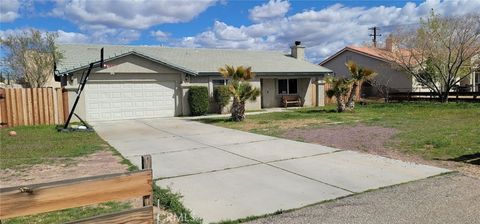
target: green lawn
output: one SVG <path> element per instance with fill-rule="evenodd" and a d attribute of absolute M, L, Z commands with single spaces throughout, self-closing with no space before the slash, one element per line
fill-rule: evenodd
<path fill-rule="evenodd" d="M 4 129 L 0 129 L 0 140 L 1 144 L 0 153 L 0 169 L 23 167 L 38 164 L 54 162 L 60 160 L 64 161 L 76 157 L 87 155 L 102 149 L 107 149 L 110 147 L 94 132 L 77 132 L 73 133 L 57 132 L 54 126 L 23 126 L 19 127 Z M 17 136 L 13 137 L 8 136 L 8 132 L 12 130 L 17 131 Z"/>
<path fill-rule="evenodd" d="M 379 104 L 359 105 L 354 112 L 336 113 L 332 105 L 325 108 L 310 108 L 294 110 L 287 112 L 281 112 L 247 116 L 246 121 L 237 123 L 222 118 L 214 119 L 206 119 L 202 121 L 225 127 L 274 136 L 279 136 L 286 131 L 293 128 L 300 128 L 304 129 L 325 127 L 331 125 L 354 125 L 359 123 L 394 128 L 400 132 L 388 144 L 393 148 L 409 153 L 420 155 L 427 159 L 450 159 L 465 155 L 480 153 L 480 104 L 456 103 L 443 104 L 435 103 L 394 103 L 390 104 Z"/>

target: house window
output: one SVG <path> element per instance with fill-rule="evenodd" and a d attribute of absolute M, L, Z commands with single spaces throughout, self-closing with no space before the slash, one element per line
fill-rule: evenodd
<path fill-rule="evenodd" d="M 217 80 L 212 80 L 213 87 L 219 86 L 226 85 L 228 84 L 228 80 L 224 79 L 215 79 Z"/>
<path fill-rule="evenodd" d="M 289 94 L 297 94 L 297 79 L 289 79 L 288 81 L 289 85 L 288 83 Z"/>
<path fill-rule="evenodd" d="M 297 79 L 279 79 L 277 80 L 278 94 L 283 95 L 293 94 L 297 94 L 297 90 L 298 88 L 297 83 Z"/>
<path fill-rule="evenodd" d="M 278 82 L 278 94 L 288 94 L 288 84 L 287 79 L 279 79 Z"/>

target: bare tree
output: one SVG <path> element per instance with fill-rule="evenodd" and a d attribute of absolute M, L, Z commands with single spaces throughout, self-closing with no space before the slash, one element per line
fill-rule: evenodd
<path fill-rule="evenodd" d="M 381 97 L 384 98 L 385 102 L 388 102 L 388 100 L 391 88 L 389 86 L 390 83 L 393 77 L 394 76 L 389 76 L 387 77 L 389 78 L 382 82 L 376 79 L 371 79 L 366 81 L 372 86 L 375 87 L 376 90 Z"/>
<path fill-rule="evenodd" d="M 1 46 L 5 54 L 3 59 L 7 68 L 14 76 L 18 80 L 25 80 L 30 87 L 42 87 L 52 78 L 54 63 L 59 61 L 62 57 L 61 53 L 55 48 L 55 40 L 58 34 L 49 32 L 43 33 L 32 28 L 31 30 L 22 32 L 21 34 L 14 34 L 0 39 Z"/>
<path fill-rule="evenodd" d="M 404 70 L 409 74 L 420 84 L 426 87 L 436 94 L 442 102 L 448 102 L 449 92 L 462 80 L 469 76 L 473 73 L 475 64 L 478 64 L 476 57 L 480 52 L 480 15 L 471 15 L 460 17 L 440 17 L 433 12 L 427 20 L 421 20 L 419 29 L 413 30 L 409 30 L 397 31 L 393 36 L 395 42 L 398 48 L 393 50 L 391 57 L 392 65 L 399 67 Z"/>

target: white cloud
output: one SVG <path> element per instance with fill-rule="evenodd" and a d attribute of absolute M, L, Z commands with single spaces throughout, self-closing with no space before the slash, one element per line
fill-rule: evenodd
<path fill-rule="evenodd" d="M 155 37 L 156 40 L 160 41 L 164 41 L 168 40 L 168 39 L 170 35 L 170 33 L 167 33 L 160 30 L 155 30 L 157 31 L 152 31 L 150 32 L 151 36 Z"/>
<path fill-rule="evenodd" d="M 59 1 L 53 11 L 54 15 L 63 17 L 76 23 L 83 26 L 94 25 L 101 25 L 114 28 L 141 29 L 145 29 L 158 24 L 187 22 L 194 18 L 216 2 L 213 0 L 200 0 L 196 1 L 180 0 L 173 1 L 167 0 L 110 0 L 95 1 L 83 0 L 67 0 L 65 1 Z"/>
<path fill-rule="evenodd" d="M 94 27 L 91 33 L 71 32 L 62 30 L 58 30 L 48 31 L 49 32 L 54 32 L 58 34 L 57 43 L 106 43 L 110 44 L 114 43 L 121 44 L 126 44 L 132 41 L 137 40 L 140 36 L 140 31 L 128 29 L 121 29 L 107 28 L 101 26 L 97 27 Z M 10 35 L 20 35 L 24 33 L 24 32 L 28 32 L 30 28 L 26 28 L 10 29 L 4 30 L 0 30 L 0 37 L 3 38 Z M 39 30 L 42 32 L 47 32 L 47 30 Z"/>
<path fill-rule="evenodd" d="M 20 2 L 17 0 L 9 0 L 5 1 L 2 1 L 0 5 L 0 22 L 11 22 L 18 18 L 20 16 L 19 14 Z"/>
<path fill-rule="evenodd" d="M 90 25 L 88 26 L 79 26 L 80 30 L 84 33 L 89 36 L 89 42 L 96 43 L 120 44 L 126 44 L 132 41 L 138 40 L 140 38 L 141 34 L 140 30 L 132 29 L 112 28 L 101 25 Z"/>
<path fill-rule="evenodd" d="M 61 30 L 57 30 L 58 37 L 57 40 L 58 43 L 87 43 L 90 41 L 89 37 L 84 34 L 75 32 L 68 32 Z"/>
<path fill-rule="evenodd" d="M 8 29 L 6 30 L 0 30 L 0 38 L 3 38 L 1 39 L 8 37 L 6 36 L 10 36 L 15 35 L 13 36 L 19 35 L 28 30 L 24 29 Z"/>
<path fill-rule="evenodd" d="M 67 32 L 62 30 L 59 30 L 55 31 L 48 31 L 48 32 L 53 33 L 57 33 L 58 35 L 57 42 L 62 43 L 79 43 L 88 42 L 88 38 L 87 36 L 80 33 L 71 32 Z M 0 38 L 5 38 L 9 36 L 17 36 L 21 35 L 30 34 L 30 27 L 26 27 L 24 28 L 8 29 L 4 30 L 0 30 Z M 40 30 L 41 34 L 47 32 L 46 30 Z"/>
<path fill-rule="evenodd" d="M 188 22 L 204 11 L 216 2 L 216 0 L 200 0 L 196 1 L 182 0 L 170 1 L 172 0 L 108 0 L 96 1 L 86 0 L 57 0 L 56 5 L 52 11 L 51 15 L 69 20 L 78 25 L 79 29 L 86 35 L 88 35 L 90 42 L 99 43 L 125 44 L 140 38 L 141 30 L 147 29 L 155 25 L 170 23 Z M 163 39 L 159 37 L 160 33 L 156 33 L 157 39 Z"/>
<path fill-rule="evenodd" d="M 364 7 L 347 7 L 339 3 L 320 10 L 308 10 L 289 16 L 284 16 L 280 18 L 264 20 L 256 20 L 257 22 L 248 26 L 232 26 L 220 21 L 216 21 L 211 29 L 193 36 L 183 38 L 178 45 L 192 47 L 232 48 L 277 50 L 289 52 L 288 46 L 296 40 L 300 40 L 307 46 L 306 53 L 309 60 L 316 63 L 329 56 L 347 45 L 368 43 L 371 39 L 368 28 L 374 26 L 380 26 L 384 35 L 398 26 L 418 23 L 420 17 L 427 17 L 432 8 L 441 15 L 454 16 L 480 12 L 480 1 L 460 0 L 441 1 L 437 0 L 429 0 L 418 5 L 414 3 L 406 3 L 403 7 L 385 6 L 380 6 L 368 8 Z M 270 4 L 268 3 L 254 8 Z"/>
<path fill-rule="evenodd" d="M 283 17 L 288 11 L 290 7 L 290 3 L 288 1 L 278 0 L 270 0 L 269 2 L 255 7 L 249 10 L 250 15 L 249 16 L 252 21 L 257 22 Z"/>

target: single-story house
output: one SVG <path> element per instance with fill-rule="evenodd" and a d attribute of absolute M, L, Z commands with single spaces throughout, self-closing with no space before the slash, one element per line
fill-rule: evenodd
<path fill-rule="evenodd" d="M 386 44 L 386 48 L 347 46 L 318 64 L 332 70 L 337 77 L 350 77 L 350 73 L 345 65 L 346 62 L 351 60 L 355 62 L 359 65 L 374 70 L 378 75 L 373 79 L 377 86 L 373 86 L 366 82 L 363 83 L 361 95 L 364 97 L 373 97 L 382 95 L 382 91 L 379 91 L 379 88 L 386 89 L 390 92 L 404 92 L 427 91 L 429 90 L 420 85 L 407 73 L 393 67 L 388 59 L 388 53 L 392 51 L 392 45 Z"/>
<path fill-rule="evenodd" d="M 254 110 L 281 106 L 281 96 L 286 95 L 297 95 L 301 97 L 303 106 L 322 106 L 324 97 L 323 80 L 325 75 L 332 74 L 331 70 L 304 60 L 304 47 L 298 42 L 291 47 L 291 54 L 286 55 L 280 52 L 221 49 L 174 48 L 159 46 L 95 45 L 64 44 L 58 47 L 64 58 L 57 66 L 57 75 L 61 76 L 62 84 L 69 93 L 69 103 L 71 109 L 82 74 L 88 69 L 89 63 L 99 60 L 100 56 L 100 49 L 104 47 L 104 68 L 95 68 L 89 78 L 88 82 L 77 106 L 75 113 L 89 121 L 97 121 L 156 117 L 185 116 L 190 115 L 187 92 L 190 86 L 197 85 L 208 87 L 209 95 L 213 96 L 213 88 L 218 85 L 226 85 L 229 81 L 220 76 L 218 69 L 226 65 L 241 66 L 251 66 L 257 77 L 251 81 L 253 86 L 261 89 L 261 95 L 255 102 L 247 102 L 246 110 Z M 217 108 L 212 102 L 211 112 Z"/>
<path fill-rule="evenodd" d="M 410 75 L 404 71 L 394 67 L 388 57 L 391 54 L 395 47 L 390 37 L 385 40 L 385 45 L 383 48 L 375 47 L 371 47 L 347 46 L 318 64 L 332 70 L 337 77 L 351 77 L 345 63 L 350 60 L 354 61 L 361 66 L 371 69 L 377 72 L 378 74 L 372 81 L 376 84 L 373 86 L 367 82 L 363 83 L 361 97 L 375 97 L 380 96 L 388 90 L 388 92 L 417 92 L 430 91 L 429 89 L 421 85 Z M 471 75 L 460 82 L 460 86 L 469 91 L 478 91 L 480 84 L 480 71 Z M 383 91 L 378 91 L 380 87 Z"/>

